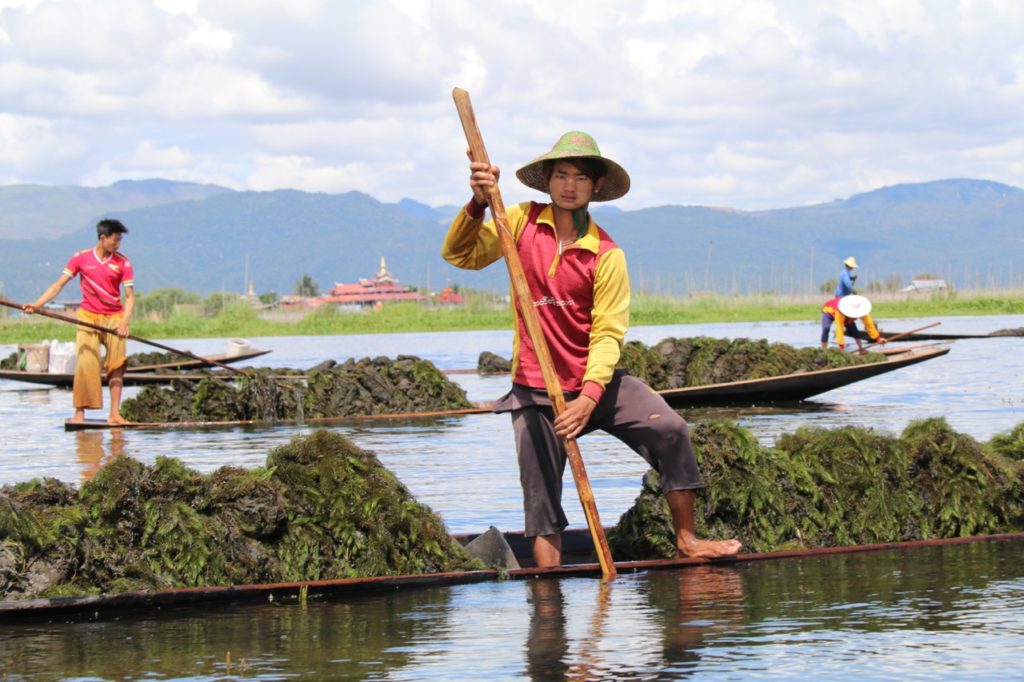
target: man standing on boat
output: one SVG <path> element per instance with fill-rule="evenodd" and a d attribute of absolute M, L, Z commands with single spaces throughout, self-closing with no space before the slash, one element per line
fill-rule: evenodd
<path fill-rule="evenodd" d="M 843 261 L 844 269 L 841 275 L 835 292 L 835 296 L 840 298 L 846 296 L 855 294 L 854 283 L 857 277 L 852 271 L 859 267 L 855 258 L 852 256 L 847 258 Z"/>
<path fill-rule="evenodd" d="M 564 134 L 551 150 L 516 171 L 524 185 L 549 195 L 551 203 L 526 202 L 507 209 L 508 220 L 566 402 L 566 409 L 556 418 L 545 388 L 540 364 L 518 310 L 514 308 L 513 389 L 495 405 L 495 412 L 511 412 L 523 490 L 526 536 L 533 538 L 533 554 L 538 567 L 561 564 L 561 533 L 568 523 L 561 505 L 562 479 L 567 457 L 563 441 L 600 428 L 618 438 L 646 459 L 659 473 L 676 532 L 676 545 L 681 556 L 712 558 L 736 554 L 742 545 L 736 540 L 717 541 L 698 539 L 694 532 L 694 490 L 703 487 L 686 423 L 660 396 L 640 380 L 615 369 L 628 325 L 630 290 L 624 253 L 593 220 L 588 210 L 591 201 L 609 201 L 627 194 L 631 181 L 622 166 L 602 156 L 592 136 L 576 131 Z M 467 269 L 481 269 L 503 257 L 494 221 L 484 223 L 488 187 L 498 182 L 499 168 L 470 160 L 472 198 L 453 220 L 441 252 L 450 264 Z"/>
<path fill-rule="evenodd" d="M 886 339 L 881 336 L 870 314 L 871 310 L 871 303 L 866 297 L 855 295 L 840 297 L 835 297 L 826 302 L 822 308 L 821 325 L 821 349 L 827 348 L 829 335 L 833 322 L 836 326 L 835 338 L 840 349 L 845 349 L 845 337 L 849 336 L 856 340 L 859 352 L 863 352 L 862 338 L 867 337 L 872 341 L 881 344 L 886 344 Z M 863 321 L 866 333 L 858 330 L 855 323 L 859 319 Z"/>
<path fill-rule="evenodd" d="M 126 369 L 125 340 L 129 333 L 129 324 L 134 308 L 134 275 L 131 263 L 119 250 L 122 236 L 129 231 L 119 220 L 105 219 L 96 224 L 98 242 L 94 247 L 78 252 L 71 257 L 57 280 L 50 285 L 36 301 L 23 307 L 24 312 L 34 313 L 58 295 L 69 281 L 79 275 L 83 301 L 77 313 L 78 320 L 109 328 L 110 332 L 103 333 L 86 327 L 78 327 L 76 339 L 76 366 L 73 384 L 73 403 L 75 410 L 71 423 L 81 423 L 85 417 L 85 409 L 102 409 L 102 376 L 100 364 L 100 345 L 106 348 L 105 367 L 110 395 L 109 424 L 127 423 L 120 413 L 123 378 Z M 120 297 L 122 284 L 125 292 L 123 305 Z"/>

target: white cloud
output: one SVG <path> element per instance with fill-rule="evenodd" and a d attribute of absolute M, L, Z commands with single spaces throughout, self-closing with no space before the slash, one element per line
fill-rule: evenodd
<path fill-rule="evenodd" d="M 119 164 L 119 168 L 126 172 L 139 172 L 145 175 L 158 175 L 168 171 L 175 172 L 191 163 L 192 159 L 191 155 L 178 146 L 160 147 L 151 140 L 143 140 L 136 147 L 133 153 Z"/>
<path fill-rule="evenodd" d="M 252 189 L 265 191 L 300 186 L 308 191 L 319 192 L 331 192 L 358 191 L 373 194 L 385 175 L 393 173 L 405 173 L 412 169 L 406 164 L 369 164 L 359 161 L 331 166 L 319 165 L 309 157 L 291 156 L 261 156 L 255 159 L 255 169 L 246 180 Z"/>
<path fill-rule="evenodd" d="M 62 135 L 51 121 L 41 118 L 29 117 L 7 114 L 0 114 L 0 169 L 4 169 L 4 175 L 17 178 L 16 182 L 24 182 L 23 175 L 44 172 L 53 165 L 64 164 L 80 155 L 87 147 L 84 141 L 74 136 Z"/>
<path fill-rule="evenodd" d="M 635 184 L 623 207 L 683 202 L 764 209 L 844 196 L 892 181 L 923 181 L 947 176 L 982 177 L 1024 186 L 1019 117 L 1024 98 L 1024 2 L 839 1 L 825 4 L 776 0 L 727 0 L 678 3 L 670 0 L 494 0 L 485 6 L 465 0 L 246 0 L 0 0 L 0 97 L 5 102 L 7 151 L 0 152 L 0 177 L 22 182 L 98 182 L 142 171 L 254 189 L 288 187 L 321 191 L 361 190 L 388 201 L 406 196 L 434 203 L 461 203 L 466 197 L 462 134 L 449 96 L 453 85 L 469 89 L 492 159 L 509 169 L 542 152 L 565 130 L 579 128 L 594 133 L 605 152 L 629 168 Z M 504 183 L 510 196 L 528 196 L 507 174 Z"/>

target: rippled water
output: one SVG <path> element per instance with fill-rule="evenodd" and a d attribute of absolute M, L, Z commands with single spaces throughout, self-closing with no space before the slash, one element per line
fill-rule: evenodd
<path fill-rule="evenodd" d="M 776 678 L 928 677 L 974 679 L 1014 674 L 1024 619 L 1022 550 L 1014 544 L 985 545 L 624 576 L 607 587 L 588 579 L 499 583 L 376 594 L 342 602 L 316 601 L 306 606 L 217 607 L 216 611 L 175 609 L 100 622 L 0 624 L 0 671 L 15 679 L 224 679 L 239 675 L 262 679 L 516 679 L 644 679 L 681 677 Z M 914 419 L 944 415 L 953 427 L 984 441 L 1024 420 L 1019 378 L 1024 372 L 1024 338 L 957 341 L 949 355 L 833 391 L 798 407 L 686 410 L 688 420 L 735 418 L 766 442 L 803 425 L 863 425 L 897 433 Z M 169 454 L 204 472 L 222 465 L 260 466 L 268 450 L 309 429 L 292 427 L 182 431 L 63 432 L 62 420 L 70 414 L 70 392 L 0 381 L 0 413 L 4 423 L 0 465 L 0 485 L 46 475 L 80 483 L 118 453 L 148 461 Z M 521 499 L 508 416 L 486 415 L 443 419 L 357 423 L 330 427 L 378 454 L 418 498 L 440 513 L 454 532 L 521 527 Z M 445 368 L 473 368 L 481 350 L 508 356 L 510 332 L 476 332 L 329 337 L 253 338 L 253 346 L 274 350 L 256 364 L 305 368 L 323 360 L 415 354 Z M 593 434 L 580 442 L 603 521 L 611 524 L 631 505 L 645 467 L 643 461 L 605 435 Z M 814 346 L 817 323 L 692 325 L 634 328 L 628 338 L 652 343 L 668 336 L 752 337 Z M 949 333 L 980 333 L 1024 325 L 1024 316 L 949 318 L 940 329 Z M 508 378 L 456 375 L 473 400 L 494 399 L 507 389 Z M 197 353 L 224 352 L 225 340 L 170 341 Z M 567 489 L 566 510 L 572 526 L 586 523 Z M 901 320 L 893 329 L 910 329 L 931 321 Z"/>
<path fill-rule="evenodd" d="M 0 624 L 0 660 L 11 680 L 236 679 L 513 680 L 766 679 L 849 680 L 882 679 L 1002 680 L 1019 678 L 1024 620 L 1024 568 L 1020 543 L 989 543 L 722 566 L 703 566 L 620 576 L 610 584 L 587 578 L 501 582 L 380 592 L 334 601 L 317 599 L 305 605 L 218 606 L 214 609 L 182 608 L 131 614 L 112 620 Z"/>

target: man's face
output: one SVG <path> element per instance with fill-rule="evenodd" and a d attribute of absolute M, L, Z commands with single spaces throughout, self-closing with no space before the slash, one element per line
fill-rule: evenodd
<path fill-rule="evenodd" d="M 121 244 L 122 234 L 118 233 L 107 236 L 100 236 L 99 239 L 100 247 L 106 252 L 111 254 L 116 252 Z"/>
<path fill-rule="evenodd" d="M 566 210 L 572 210 L 584 207 L 590 202 L 595 190 L 600 188 L 603 183 L 604 178 L 600 178 L 596 183 L 584 172 L 568 161 L 559 161 L 554 164 L 549 182 L 549 193 L 553 203 L 560 208 Z"/>

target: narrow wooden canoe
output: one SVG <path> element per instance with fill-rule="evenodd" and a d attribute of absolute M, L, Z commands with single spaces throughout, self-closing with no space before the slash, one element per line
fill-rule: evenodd
<path fill-rule="evenodd" d="M 673 408 L 721 405 L 752 404 L 803 400 L 849 384 L 948 354 L 950 348 L 930 348 L 889 355 L 885 361 L 797 373 L 773 377 L 658 391 Z"/>
<path fill-rule="evenodd" d="M 140 385 L 152 383 L 168 383 L 171 379 L 180 378 L 169 373 L 175 370 L 197 369 L 206 366 L 213 366 L 209 363 L 191 359 L 184 359 L 178 362 L 137 366 L 125 373 L 125 385 Z M 0 370 L 0 378 L 55 387 L 70 387 L 73 383 L 73 374 L 41 372 L 29 372 L 21 370 Z M 222 364 L 230 364 L 262 356 L 271 352 L 270 350 L 250 350 L 233 355 L 223 354 L 204 356 L 208 360 Z M 105 374 L 102 382 L 106 384 Z M 195 377 L 202 378 L 201 374 Z"/>
<path fill-rule="evenodd" d="M 929 348 L 887 356 L 886 361 L 838 368 L 797 373 L 774 377 L 658 391 L 673 408 L 681 408 L 799 401 L 842 386 L 944 355 L 949 352 L 949 348 Z M 65 422 L 65 430 L 126 428 L 137 429 L 199 429 L 256 426 L 268 427 L 299 424 L 325 424 L 359 420 L 405 420 L 427 418 L 438 418 L 489 413 L 491 409 L 491 402 L 479 402 L 471 408 L 430 412 L 309 418 L 304 420 L 282 420 L 271 422 L 252 420 L 133 423 L 125 425 L 112 425 L 102 420 L 89 420 L 79 423 Z"/>
<path fill-rule="evenodd" d="M 945 333 L 919 332 L 908 334 L 900 338 L 901 341 L 952 341 L 966 339 L 1001 338 L 1024 336 L 1024 334 L 1004 333 L 993 332 L 985 334 L 967 334 Z M 879 333 L 884 337 L 894 336 L 900 333 L 899 332 L 886 330 Z"/>
<path fill-rule="evenodd" d="M 504 533 L 505 538 L 523 567 L 414 575 L 403 575 L 194 588 L 42 599 L 0 601 L 0 619 L 48 618 L 61 613 L 88 612 L 92 618 L 114 614 L 123 610 L 172 605 L 199 604 L 205 605 L 215 602 L 248 602 L 272 600 L 279 603 L 295 603 L 304 598 L 332 595 L 339 596 L 360 596 L 372 591 L 392 590 L 400 588 L 431 587 L 510 579 L 578 577 L 602 577 L 601 566 L 587 559 L 583 562 L 548 568 L 530 566 L 529 542 L 519 533 Z M 1024 532 L 979 536 L 744 554 L 713 562 L 695 559 L 662 559 L 614 562 L 619 574 L 658 570 L 677 570 L 711 563 L 725 565 L 758 561 L 797 559 L 820 556 L 907 549 L 984 542 L 1024 542 Z M 569 561 L 571 556 L 587 556 L 590 535 L 588 529 L 571 529 L 563 532 L 563 559 Z M 476 536 L 468 535 L 455 538 L 464 543 Z"/>

